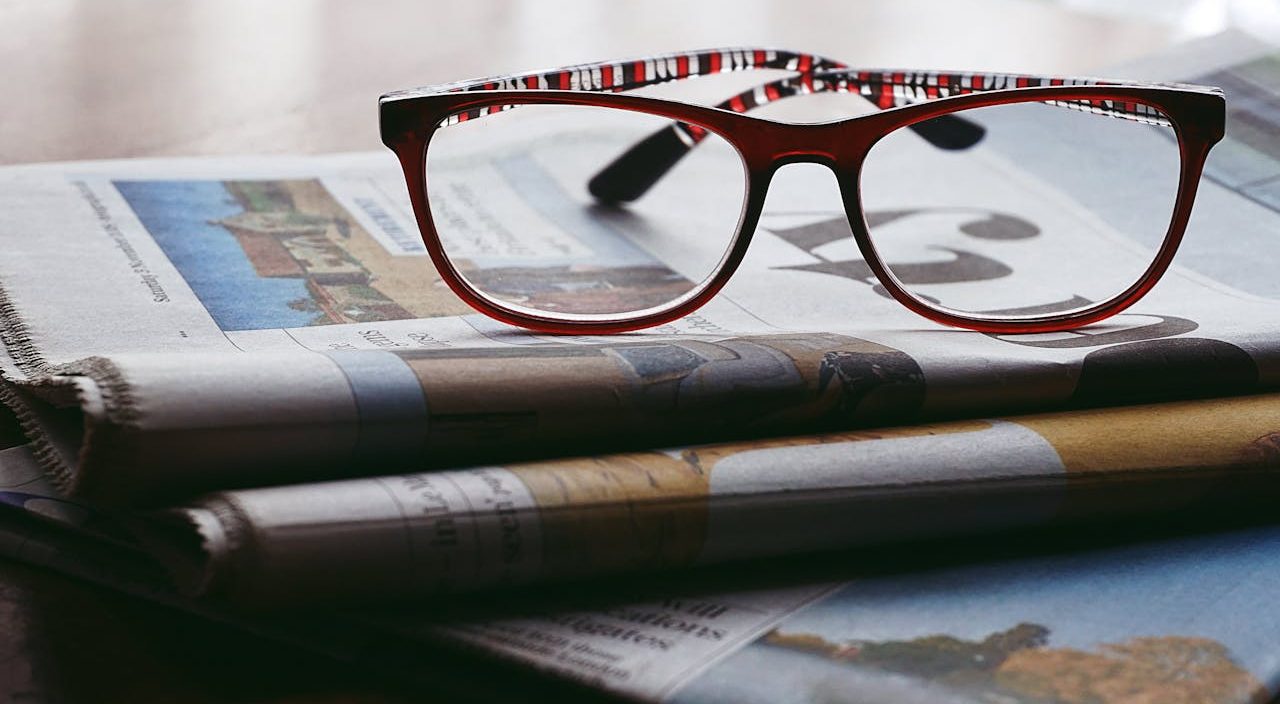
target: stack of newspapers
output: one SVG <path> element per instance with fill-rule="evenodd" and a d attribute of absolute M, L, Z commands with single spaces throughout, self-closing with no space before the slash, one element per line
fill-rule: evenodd
<path fill-rule="evenodd" d="M 471 312 L 435 276 L 414 224 L 401 174 L 391 154 L 62 163 L 0 170 L 0 397 L 12 411 L 0 456 L 0 553 L 341 657 L 393 669 L 395 677 L 439 684 L 452 663 L 483 663 L 487 682 L 453 673 L 457 689 L 521 701 L 555 694 L 676 702 L 1267 702 L 1280 687 L 1280 526 L 1268 525 L 1280 485 L 1280 52 L 1237 39 L 1191 46 L 1135 76 L 1222 85 L 1229 97 L 1228 137 L 1211 156 L 1190 230 L 1173 269 L 1144 301 L 1116 318 L 1069 333 L 1001 336 L 938 328 L 877 292 L 870 281 L 749 259 L 726 290 L 696 315 L 647 332 L 599 337 L 531 335 Z M 795 170 L 784 210 L 765 211 L 755 246 L 820 261 L 837 255 L 804 244 L 839 240 L 848 230 L 827 172 Z M 958 229 L 1014 216 L 1028 232 L 1054 227 L 1058 213 L 973 213 L 949 213 Z M 1079 233 L 1104 250 L 1116 237 L 1102 225 Z M 1053 181 L 1043 170 L 1017 177 Z"/>

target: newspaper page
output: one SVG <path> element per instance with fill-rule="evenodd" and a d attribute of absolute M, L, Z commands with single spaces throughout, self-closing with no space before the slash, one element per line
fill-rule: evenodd
<path fill-rule="evenodd" d="M 95 501 L 157 503 L 206 491 L 575 453 L 1193 396 L 1274 389 L 1280 379 L 1280 291 L 1262 258 L 1280 219 L 1264 188 L 1275 142 L 1236 136 L 1214 154 L 1178 264 L 1138 306 L 1111 320 L 1064 334 L 990 335 L 940 328 L 885 297 L 858 257 L 831 173 L 815 165 L 794 165 L 779 172 L 750 253 L 726 289 L 697 314 L 652 331 L 602 338 L 532 335 L 465 310 L 433 274 L 409 208 L 402 177 L 389 153 L 327 157 L 142 161 L 13 168 L 0 173 L 0 237 L 8 253 L 0 265 L 0 333 L 8 349 L 6 400 L 20 411 L 40 460 L 61 490 Z M 1001 194 L 988 211 L 893 209 L 868 215 L 896 227 L 925 222 L 951 232 L 948 253 L 912 263 L 936 290 L 963 290 L 982 306 L 977 278 L 999 274 L 1017 285 L 1031 308 L 1062 296 L 1037 286 L 1065 246 L 1085 242 L 1117 263 L 1139 256 L 1109 220 L 1072 208 L 1070 193 L 1109 187 L 1089 164 L 1056 168 L 1077 158 L 1064 134 L 1060 161 L 1018 159 L 1018 140 L 990 139 L 956 186 Z M 549 238 L 589 238 L 576 219 L 534 214 L 513 195 L 510 145 L 493 144 L 471 157 L 493 196 L 454 213 L 482 233 L 485 222 L 534 218 Z M 519 177 L 567 198 L 583 189 L 538 166 L 537 149 L 519 157 Z M 806 107 L 803 99 L 778 109 L 849 114 L 851 95 Z M 1247 76 L 1257 101 L 1275 100 L 1266 62 Z M 708 216 L 694 207 L 681 216 Z"/>

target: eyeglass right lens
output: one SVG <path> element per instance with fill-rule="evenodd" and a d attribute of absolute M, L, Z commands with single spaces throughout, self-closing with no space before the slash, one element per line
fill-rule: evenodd
<path fill-rule="evenodd" d="M 643 112 L 592 106 L 524 104 L 488 114 L 452 118 L 434 132 L 426 153 L 426 190 L 431 216 L 445 254 L 471 289 L 494 303 L 517 312 L 563 320 L 593 321 L 626 319 L 665 310 L 696 294 L 714 275 L 734 241 L 748 180 L 738 151 L 716 133 Z M 654 150 L 653 159 L 679 160 L 651 189 L 624 207 L 603 203 L 587 189 L 594 176 L 625 152 L 652 137 L 640 150 Z M 611 186 L 625 188 L 626 180 L 615 173 Z M 643 166 L 644 159 L 628 161 Z"/>
<path fill-rule="evenodd" d="M 860 186 L 867 227 L 876 253 L 904 289 L 938 309 L 974 318 L 1004 320 L 1072 313 L 1113 300 L 1139 281 L 1154 261 L 1168 229 L 1178 193 L 1181 161 L 1177 135 L 1161 111 L 1141 103 L 1115 104 L 1120 115 L 1088 112 L 1083 104 L 1064 105 L 1031 101 L 963 110 L 888 134 L 870 150 L 863 167 Z M 932 130 L 935 143 L 959 125 L 980 126 L 981 138 L 975 143 L 944 150 L 921 138 L 922 131 Z"/>

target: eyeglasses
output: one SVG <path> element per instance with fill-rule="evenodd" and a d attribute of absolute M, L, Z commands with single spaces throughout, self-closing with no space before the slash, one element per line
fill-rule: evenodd
<path fill-rule="evenodd" d="M 855 70 L 819 56 L 779 50 L 725 49 L 583 65 L 390 93 L 380 98 L 381 138 L 399 157 L 424 243 L 444 282 L 462 299 L 488 316 L 525 328 L 554 333 L 613 333 L 662 324 L 689 314 L 715 296 L 739 267 L 759 224 L 770 180 L 782 165 L 811 161 L 834 172 L 848 227 L 791 225 L 770 230 L 772 267 L 799 288 L 821 274 L 859 281 L 938 323 L 995 333 L 1058 332 L 1113 316 L 1145 295 L 1169 266 L 1186 227 L 1206 155 L 1224 133 L 1225 101 L 1220 90 L 1200 86 L 998 74 Z M 712 106 L 619 92 L 693 77 L 747 69 L 773 69 L 791 72 Z M 785 98 L 818 93 L 849 94 L 871 108 L 833 121 L 795 124 L 744 114 Z"/>

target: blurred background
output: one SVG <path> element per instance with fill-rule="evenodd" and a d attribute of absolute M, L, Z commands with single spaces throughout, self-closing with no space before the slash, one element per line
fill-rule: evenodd
<path fill-rule="evenodd" d="M 477 76 L 680 49 L 749 44 L 786 47 L 829 55 L 855 65 L 1066 73 L 1096 72 L 1185 40 L 1235 27 L 1280 42 L 1280 6 L 1274 0 L 819 0 L 646 0 L 639 2 L 584 0 L 469 0 L 458 2 L 407 0 L 353 3 L 330 0 L 155 2 L 148 0 L 0 0 L 0 89 L 7 98 L 0 114 L 0 163 L 181 154 L 313 152 L 378 149 L 375 108 L 378 94 L 394 89 Z"/>
<path fill-rule="evenodd" d="M 1060 0 L 1059 5 L 1076 10 L 1099 15 L 1143 19 L 1168 26 L 1176 38 L 1190 38 L 1233 29 L 1237 29 L 1273 42 L 1280 41 L 1280 5 L 1272 0 L 1125 0 L 1121 2 L 1102 0 Z"/>

